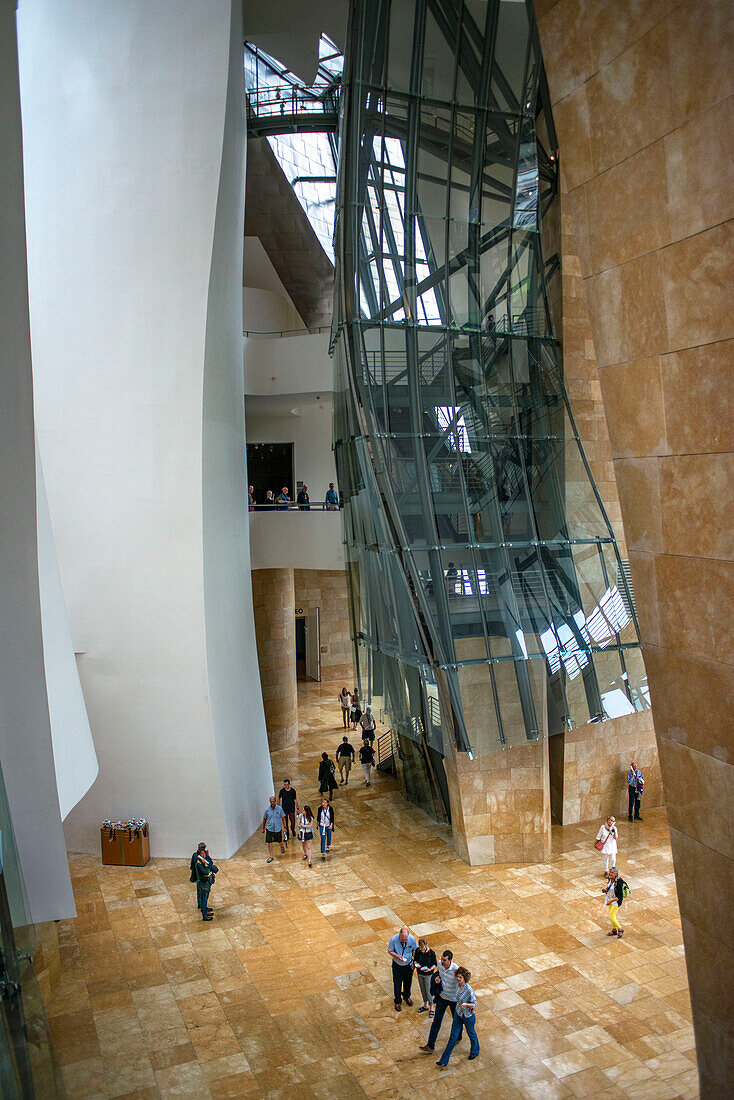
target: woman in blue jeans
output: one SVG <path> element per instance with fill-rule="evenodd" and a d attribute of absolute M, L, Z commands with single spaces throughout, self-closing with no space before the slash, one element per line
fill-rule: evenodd
<path fill-rule="evenodd" d="M 476 996 L 468 983 L 471 977 L 470 972 L 461 966 L 456 969 L 456 976 L 458 989 L 456 1005 L 451 1031 L 447 1045 L 440 1059 L 436 1064 L 442 1068 L 447 1066 L 454 1047 L 461 1037 L 463 1027 L 465 1027 L 470 1039 L 470 1047 L 469 1060 L 475 1059 L 479 1053 L 480 1049 L 475 1027 L 476 1015 Z"/>
<path fill-rule="evenodd" d="M 322 860 L 326 860 L 326 854 L 330 851 L 332 842 L 333 831 L 335 822 L 333 808 L 331 807 L 327 798 L 323 798 L 321 807 L 318 812 L 318 822 L 321 844 L 321 856 Z"/>

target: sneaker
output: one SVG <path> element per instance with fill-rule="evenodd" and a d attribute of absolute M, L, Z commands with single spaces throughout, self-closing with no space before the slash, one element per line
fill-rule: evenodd
<path fill-rule="evenodd" d="M 447 1063 L 444 1063 L 440 1061 L 437 1061 L 436 1064 L 439 1068 L 447 1068 Z"/>
<path fill-rule="evenodd" d="M 201 917 L 203 921 L 212 921 L 213 919 L 213 915 L 205 914 Z"/>
<path fill-rule="evenodd" d="M 366 787 L 370 787 L 370 785 L 371 785 L 369 781 L 366 782 Z"/>
<path fill-rule="evenodd" d="M 472 1060 L 479 1056 L 477 1055 L 479 1054 L 471 1054 L 468 1056 L 468 1060 Z"/>
<path fill-rule="evenodd" d="M 645 820 L 640 817 L 636 817 L 635 820 L 638 821 L 643 822 L 641 821 Z"/>

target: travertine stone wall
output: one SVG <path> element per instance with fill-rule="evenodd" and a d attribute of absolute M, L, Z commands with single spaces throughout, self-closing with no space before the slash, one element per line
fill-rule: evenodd
<path fill-rule="evenodd" d="M 321 658 L 321 668 L 322 680 L 338 680 L 351 689 L 355 684 L 350 627 L 346 575 L 344 570 L 297 570 L 295 572 L 295 606 L 306 610 L 318 606 L 320 610 Z"/>
<path fill-rule="evenodd" d="M 269 744 L 272 752 L 292 745 L 298 738 L 297 694 L 295 652 L 295 606 L 294 573 L 293 569 L 260 569 L 252 571 L 253 600 L 259 669 Z"/>
<path fill-rule="evenodd" d="M 642 770 L 645 780 L 645 790 L 642 801 L 642 810 L 663 804 L 661 776 L 652 713 L 645 711 L 619 717 L 609 722 L 589 724 L 564 732 L 562 815 L 561 824 L 566 825 L 597 819 L 606 819 L 610 814 L 620 818 L 628 812 L 628 794 L 626 775 L 630 763 L 633 759 Z"/>
<path fill-rule="evenodd" d="M 543 862 L 549 857 L 551 833 L 547 738 L 543 738 L 469 760 L 465 753 L 448 752 L 445 761 L 451 808 L 454 845 L 459 855 L 473 865 L 514 862 L 526 863 Z"/>
<path fill-rule="evenodd" d="M 734 804 L 734 634 L 731 611 L 734 583 L 731 488 L 734 471 L 734 378 L 731 368 L 732 215 L 734 208 L 731 149 L 734 78 L 731 5 L 725 0 L 614 0 L 536 0 L 540 32 L 606 412 L 645 650 L 677 878 L 696 1033 L 702 1094 L 706 1098 L 729 1096 L 734 1080 L 734 870 L 731 808 Z"/>

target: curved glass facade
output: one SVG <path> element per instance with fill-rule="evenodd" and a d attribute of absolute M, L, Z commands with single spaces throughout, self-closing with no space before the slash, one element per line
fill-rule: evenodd
<path fill-rule="evenodd" d="M 353 628 L 361 690 L 406 743 L 413 742 L 438 790 L 444 785 L 434 771 L 450 744 L 476 755 L 649 706 L 633 605 L 612 529 L 590 474 L 565 392 L 559 335 L 561 322 L 560 235 L 556 144 L 531 3 L 503 0 L 465 3 L 460 0 L 354 0 L 344 74 L 337 215 L 334 347 L 337 359 L 335 447 L 344 518 Z"/>

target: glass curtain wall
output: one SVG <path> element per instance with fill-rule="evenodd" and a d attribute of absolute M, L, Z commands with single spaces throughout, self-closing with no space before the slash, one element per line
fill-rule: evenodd
<path fill-rule="evenodd" d="M 337 204 L 335 320 L 336 386 L 335 449 L 341 491 L 354 639 L 361 691 L 400 735 L 420 745 L 437 799 L 443 786 L 434 773 L 435 756 L 455 747 L 474 756 L 649 706 L 632 599 L 613 534 L 581 446 L 566 395 L 559 342 L 561 300 L 558 158 L 532 5 L 518 0 L 352 0 L 343 84 Z"/>
<path fill-rule="evenodd" d="M 33 957 L 37 947 L 37 932 L 31 920 L 2 774 L 0 768 L 0 1096 L 5 1100 L 64 1100 L 66 1095 L 59 1063 L 55 1053 L 49 1024 L 34 966 Z"/>

